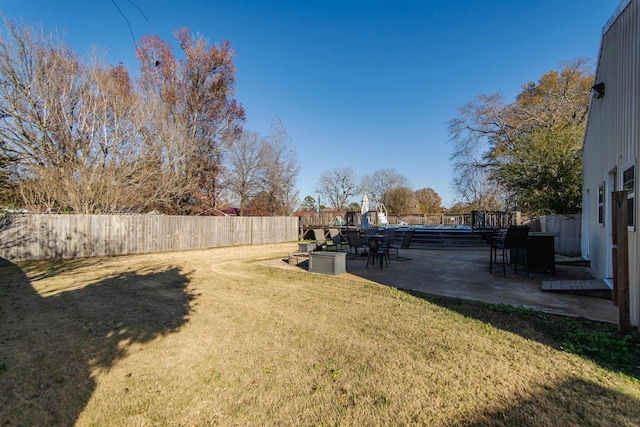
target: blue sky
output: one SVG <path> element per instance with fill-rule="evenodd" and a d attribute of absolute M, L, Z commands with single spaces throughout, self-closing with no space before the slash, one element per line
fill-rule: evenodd
<path fill-rule="evenodd" d="M 218 1 L 114 0 L 129 21 L 136 40 L 152 32 L 173 43 L 172 30 L 185 26 L 215 43 L 228 39 L 236 52 L 237 78 L 237 98 L 248 114 L 245 128 L 268 136 L 272 120 L 280 118 L 291 137 L 301 165 L 298 186 L 301 198 L 315 194 L 319 173 L 340 167 L 352 167 L 359 178 L 381 168 L 393 169 L 406 176 L 413 188 L 431 187 L 439 193 L 448 207 L 456 200 L 451 186 L 452 170 L 446 122 L 456 116 L 456 108 L 472 100 L 476 95 L 500 93 L 511 102 L 523 84 L 536 80 L 550 69 L 558 69 L 561 62 L 587 56 L 595 68 L 602 28 L 621 0 L 538 0 L 484 1 L 468 0 L 416 1 L 295 1 L 236 0 Z M 133 40 L 127 23 L 111 0 L 0 0 L 3 15 L 59 32 L 76 53 L 85 59 L 93 45 L 106 50 L 108 63 L 123 62 L 133 75 L 137 70 Z"/>

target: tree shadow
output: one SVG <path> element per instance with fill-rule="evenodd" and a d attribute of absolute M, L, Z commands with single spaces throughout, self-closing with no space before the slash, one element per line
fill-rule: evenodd
<path fill-rule="evenodd" d="M 158 337 L 177 331 L 187 322 L 193 296 L 187 289 L 189 275 L 176 267 L 154 272 L 125 272 L 83 287 L 37 292 L 30 279 L 20 267 L 5 260 L 0 272 L 3 279 L 0 284 L 0 425 L 73 425 L 89 400 L 96 386 L 93 376 L 96 369 L 109 369 L 120 359 L 127 355 L 132 345 L 146 343 Z"/>
<path fill-rule="evenodd" d="M 519 308 L 504 304 L 492 304 L 449 297 L 432 295 L 410 290 L 401 290 L 405 292 L 439 306 L 456 312 L 464 316 L 478 320 L 497 328 L 516 334 L 530 340 L 534 340 L 558 350 L 570 352 L 589 360 L 609 370 L 619 372 L 640 380 L 640 338 L 637 334 L 624 336 L 618 333 L 616 325 L 570 317 L 549 314 L 525 308 Z"/>
<path fill-rule="evenodd" d="M 473 420 L 455 424 L 467 427 L 494 426 L 575 426 L 628 426 L 640 424 L 639 400 L 630 396 L 610 389 L 590 381 L 574 377 L 570 377 L 552 387 L 539 387 L 535 393 L 518 394 L 512 399 L 515 403 L 487 411 Z M 606 415 L 603 419 L 603 412 L 606 408 Z"/>

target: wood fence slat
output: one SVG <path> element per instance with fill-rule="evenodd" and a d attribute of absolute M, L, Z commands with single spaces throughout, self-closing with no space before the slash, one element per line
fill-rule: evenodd
<path fill-rule="evenodd" d="M 210 248 L 214 247 L 285 242 L 297 240 L 299 218 L 295 217 L 196 217 L 133 215 L 57 215 L 35 214 L 11 214 L 0 218 L 0 257 L 13 261 L 76 258 Z"/>

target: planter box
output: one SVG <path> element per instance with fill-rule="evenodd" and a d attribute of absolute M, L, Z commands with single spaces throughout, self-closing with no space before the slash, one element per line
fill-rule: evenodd
<path fill-rule="evenodd" d="M 319 273 L 335 275 L 339 274 L 346 273 L 346 253 L 340 252 L 309 252 L 309 271 Z"/>
<path fill-rule="evenodd" d="M 304 253 L 313 251 L 316 247 L 317 246 L 315 242 L 299 242 L 298 244 L 299 248 L 298 252 Z"/>

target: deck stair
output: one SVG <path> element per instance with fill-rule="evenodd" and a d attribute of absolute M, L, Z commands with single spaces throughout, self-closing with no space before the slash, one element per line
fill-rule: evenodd
<path fill-rule="evenodd" d="M 453 232 L 449 230 L 445 231 L 431 230 L 423 230 L 417 229 L 412 240 L 412 245 L 419 246 L 442 247 L 480 247 L 487 246 L 487 243 L 480 234 L 468 232 Z"/>
<path fill-rule="evenodd" d="M 388 225 L 388 220 L 385 213 L 383 212 L 378 212 L 378 221 L 380 225 Z"/>
<path fill-rule="evenodd" d="M 611 299 L 612 295 L 612 291 L 608 284 L 603 279 L 592 279 L 588 280 L 560 280 L 542 281 L 541 290 L 545 291 L 567 293 L 577 295 L 581 295 L 597 297 L 607 299 Z"/>
<path fill-rule="evenodd" d="M 388 220 L 388 213 L 386 208 L 384 204 L 382 203 L 378 203 L 376 210 L 377 218 L 378 225 L 385 226 L 389 225 Z"/>

